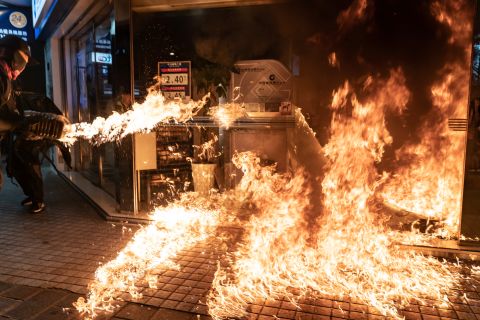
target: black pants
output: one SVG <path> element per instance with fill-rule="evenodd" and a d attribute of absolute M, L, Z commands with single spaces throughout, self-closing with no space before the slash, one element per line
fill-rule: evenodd
<path fill-rule="evenodd" d="M 21 187 L 25 195 L 31 198 L 34 203 L 39 203 L 43 202 L 44 195 L 43 188 L 43 180 L 41 170 L 40 154 L 39 149 L 38 142 L 34 141 L 27 141 L 16 141 L 14 149 L 10 156 L 11 156 L 11 161 L 8 160 L 12 175 Z"/>

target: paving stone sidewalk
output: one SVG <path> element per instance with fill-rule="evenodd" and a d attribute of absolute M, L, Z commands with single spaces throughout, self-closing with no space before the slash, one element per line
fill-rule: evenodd
<path fill-rule="evenodd" d="M 83 319 L 72 307 L 72 303 L 87 292 L 87 285 L 93 278 L 97 267 L 115 257 L 117 253 L 130 239 L 138 225 L 113 223 L 103 220 L 93 207 L 52 170 L 45 170 L 47 211 L 40 215 L 32 215 L 19 205 L 23 197 L 19 188 L 7 181 L 0 195 L 0 319 L 34 319 L 38 320 Z M 173 270 L 159 268 L 157 289 L 150 289 L 145 283 L 141 288 L 143 298 L 133 301 L 126 293 L 121 297 L 125 300 L 113 314 L 103 315 L 97 319 L 152 320 L 160 319 L 175 320 L 209 320 L 206 299 L 217 265 L 218 252 L 215 238 L 211 238 L 187 250 L 182 251 L 175 260 L 180 268 Z M 371 308 L 348 299 L 340 300 L 331 295 L 314 299 L 304 299 L 298 307 L 287 301 L 269 300 L 259 300 L 249 306 L 248 320 L 287 319 L 309 320 L 330 319 L 386 319 Z M 454 302 L 447 309 L 433 308 L 433 302 L 429 305 L 413 304 L 401 312 L 406 319 L 430 320 L 453 319 L 480 320 L 480 279 L 473 279 L 449 298 Z"/>

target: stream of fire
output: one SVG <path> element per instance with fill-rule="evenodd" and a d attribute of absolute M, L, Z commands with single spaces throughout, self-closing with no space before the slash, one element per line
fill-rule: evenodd
<path fill-rule="evenodd" d="M 113 311 L 122 293 L 127 292 L 135 298 L 139 296 L 138 283 L 143 280 L 155 286 L 154 268 L 174 268 L 173 258 L 181 251 L 209 238 L 223 222 L 243 218 L 237 225 L 243 232 L 240 240 L 219 264 L 207 301 L 210 315 L 215 319 L 246 316 L 249 305 L 259 299 L 286 299 L 301 307 L 303 299 L 325 296 L 352 299 L 371 306 L 384 315 L 402 319 L 400 310 L 412 302 L 436 301 L 438 306 L 448 304 L 453 290 L 472 273 L 479 273 L 479 267 L 466 268 L 460 264 L 444 261 L 405 249 L 401 243 L 426 243 L 433 237 L 452 238 L 458 231 L 461 195 L 464 133 L 448 132 L 448 118 L 465 116 L 468 96 L 468 67 L 469 49 L 465 49 L 465 59 L 448 64 L 441 71 L 440 80 L 431 89 L 434 110 L 421 129 L 422 141 L 418 144 L 407 144 L 397 152 L 398 157 L 407 157 L 413 160 L 392 174 L 378 172 L 376 165 L 381 161 L 385 148 L 394 141 L 385 124 L 387 115 L 398 116 L 405 111 L 410 95 L 402 67 L 393 68 L 385 75 L 368 76 L 359 89 L 347 81 L 332 94 L 329 143 L 319 149 L 327 160 L 322 180 L 322 211 L 311 215 L 309 199 L 312 193 L 305 170 L 299 167 L 289 173 L 277 173 L 275 166 L 264 166 L 257 155 L 250 152 L 237 153 L 231 161 L 244 174 L 236 187 L 223 193 L 212 193 L 207 200 L 194 194 L 183 196 L 176 202 L 154 211 L 151 224 L 139 230 L 118 257 L 97 269 L 86 298 L 80 298 L 74 305 L 89 320 L 100 313 Z M 70 142 L 80 137 L 100 144 L 139 131 L 150 130 L 159 123 L 171 121 L 184 122 L 192 118 L 206 102 L 166 102 L 158 91 L 152 90 L 143 104 L 134 104 L 133 110 L 93 122 L 73 125 L 66 137 Z M 439 222 L 434 234 L 423 234 L 415 230 L 402 230 L 389 224 L 389 218 L 379 201 Z M 452 28 L 451 45 L 466 45 L 471 26 L 466 22 L 461 29 L 453 29 L 452 21 L 471 21 L 468 13 L 441 2 L 434 1 L 431 10 L 435 17 Z M 220 126 L 228 128 L 236 118 L 247 116 L 240 104 L 232 103 L 213 109 L 212 115 Z M 364 11 L 368 1 L 357 1 L 358 9 L 355 13 Z M 463 17 L 450 16 L 451 11 Z M 447 150 L 438 155 L 436 149 Z"/>
<path fill-rule="evenodd" d="M 62 141 L 72 144 L 79 138 L 87 140 L 94 144 L 99 144 L 121 139 L 132 133 L 148 131 L 161 124 L 167 124 L 171 122 L 182 123 L 189 120 L 200 111 L 205 104 L 208 98 L 208 94 L 201 101 L 193 101 L 185 102 L 180 99 L 170 100 L 166 100 L 160 90 L 160 82 L 157 82 L 154 86 L 150 87 L 145 101 L 141 103 L 134 103 L 131 110 L 121 113 L 114 112 L 108 118 L 99 117 L 95 118 L 91 123 L 85 122 L 73 124 L 65 128 L 66 132 Z"/>

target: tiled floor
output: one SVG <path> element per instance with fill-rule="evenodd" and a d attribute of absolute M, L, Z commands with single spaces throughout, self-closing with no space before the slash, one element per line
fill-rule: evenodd
<path fill-rule="evenodd" d="M 11 282 L 36 286 L 51 286 L 57 288 L 67 289 L 73 292 L 85 293 L 85 287 L 91 279 L 99 263 L 110 260 L 116 253 L 131 238 L 131 232 L 122 230 L 122 226 L 109 223 L 101 219 L 91 206 L 86 202 L 62 180 L 51 171 L 46 171 L 46 198 L 47 208 L 45 214 L 33 215 L 18 204 L 23 198 L 19 188 L 7 182 L 0 194 L 0 251 L 2 255 L 0 262 L 0 281 Z M 138 226 L 128 226 L 133 231 Z"/>
<path fill-rule="evenodd" d="M 39 215 L 32 215 L 19 205 L 22 195 L 18 188 L 7 182 L 0 194 L 0 319 L 81 319 L 70 304 L 87 291 L 87 285 L 93 278 L 98 265 L 111 259 L 127 242 L 138 226 L 104 221 L 90 205 L 53 172 L 49 171 L 46 175 L 46 191 L 47 213 Z M 114 314 L 104 315 L 99 319 L 137 319 L 200 320 L 209 319 L 206 300 L 217 265 L 218 252 L 216 239 L 213 237 L 181 253 L 174 259 L 180 268 L 173 270 L 157 269 L 158 279 L 157 289 L 150 289 L 145 283 L 141 288 L 143 297 L 135 302 L 126 294 L 121 295 L 125 300 Z M 336 299 L 331 295 L 301 300 L 297 307 L 288 301 L 259 300 L 249 306 L 249 319 L 258 320 L 279 318 L 305 320 L 330 319 L 385 319 L 372 308 L 348 299 Z M 406 319 L 432 320 L 437 319 L 465 319 L 480 320 L 480 279 L 472 279 L 449 298 L 453 303 L 447 309 L 433 308 L 433 302 L 423 306 L 412 304 L 402 312 Z"/>

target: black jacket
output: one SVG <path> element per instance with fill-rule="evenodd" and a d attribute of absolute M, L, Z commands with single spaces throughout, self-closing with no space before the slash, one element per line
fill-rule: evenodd
<path fill-rule="evenodd" d="M 13 89 L 12 82 L 7 76 L 6 72 L 0 64 L 0 138 L 9 131 L 11 130 L 22 120 L 23 116 L 21 111 L 17 109 L 16 102 L 14 95 Z"/>

